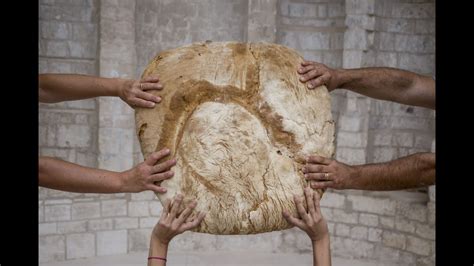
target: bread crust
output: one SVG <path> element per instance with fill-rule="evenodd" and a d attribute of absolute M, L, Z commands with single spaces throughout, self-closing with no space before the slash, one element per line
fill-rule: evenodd
<path fill-rule="evenodd" d="M 266 43 L 208 42 L 193 44 L 159 53 L 150 63 L 141 77 L 157 74 L 164 85 L 163 91 L 149 91 L 161 97 L 162 101 L 152 109 L 136 108 L 136 127 L 143 154 L 145 158 L 151 153 L 166 147 L 170 148 L 172 154 L 162 160 L 177 157 L 174 177 L 161 183 L 169 192 L 157 195 L 161 202 L 173 197 L 176 193 L 184 193 L 186 203 L 194 197 L 199 201 L 196 210 L 207 212 L 206 219 L 193 231 L 215 234 L 252 234 L 291 228 L 281 215 L 283 209 L 296 213 L 292 195 L 303 195 L 303 187 L 307 185 L 301 170 L 305 157 L 311 153 L 332 158 L 334 154 L 334 123 L 332 119 L 329 93 L 324 85 L 310 91 L 300 82 L 296 71 L 303 59 L 296 51 L 281 45 Z"/>

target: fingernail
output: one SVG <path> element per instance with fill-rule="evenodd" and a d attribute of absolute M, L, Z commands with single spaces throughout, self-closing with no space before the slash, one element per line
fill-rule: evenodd
<path fill-rule="evenodd" d="M 302 77 L 299 78 L 300 81 L 304 81 L 304 78 Z"/>
<path fill-rule="evenodd" d="M 163 187 L 162 192 L 167 192 L 167 190 L 168 189 L 164 188 Z"/>
<path fill-rule="evenodd" d="M 308 88 L 313 88 L 313 84 L 309 83 L 311 84 L 308 84 Z"/>
<path fill-rule="evenodd" d="M 168 153 L 171 151 L 169 149 L 164 149 L 166 150 L 163 152 Z"/>
<path fill-rule="evenodd" d="M 161 102 L 162 99 L 160 97 L 156 97 L 155 100 L 157 102 Z"/>
<path fill-rule="evenodd" d="M 155 103 L 151 102 L 150 105 L 150 107 L 154 107 L 155 105 Z"/>

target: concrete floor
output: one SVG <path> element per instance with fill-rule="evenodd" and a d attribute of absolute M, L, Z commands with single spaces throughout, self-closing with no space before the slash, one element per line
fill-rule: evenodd
<path fill-rule="evenodd" d="M 177 253 L 169 252 L 167 265 L 172 266 L 204 265 L 208 266 L 227 265 L 225 266 L 236 265 L 268 266 L 289 265 L 295 266 L 298 265 L 312 265 L 312 258 L 310 254 L 281 253 L 277 254 L 271 253 L 239 252 L 198 253 Z M 97 257 L 88 259 L 80 259 L 61 262 L 47 263 L 41 263 L 40 266 L 99 266 L 114 265 L 141 266 L 146 265 L 148 252 L 140 253 L 131 253 L 123 255 L 117 255 Z M 332 266 L 399 266 L 398 264 L 376 263 L 378 262 L 338 258 L 332 257 Z"/>

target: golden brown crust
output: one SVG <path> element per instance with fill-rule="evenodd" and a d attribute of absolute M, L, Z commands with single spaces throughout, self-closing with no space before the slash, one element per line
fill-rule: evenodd
<path fill-rule="evenodd" d="M 209 212 L 197 231 L 218 234 L 249 234 L 290 228 L 281 215 L 282 208 L 295 212 L 291 194 L 302 195 L 302 189 L 306 184 L 300 169 L 305 155 L 314 154 L 330 157 L 334 154 L 334 124 L 331 117 L 329 94 L 323 86 L 309 92 L 298 80 L 296 69 L 302 58 L 295 51 L 280 45 L 261 43 L 250 44 L 236 43 L 200 43 L 162 52 L 149 64 L 141 77 L 157 73 L 165 88 L 154 93 L 162 97 L 163 101 L 153 109 L 136 109 L 137 132 L 145 157 L 152 152 L 167 147 L 173 152 L 167 159 L 172 156 L 178 159 L 174 177 L 161 183 L 169 192 L 158 196 L 162 201 L 180 192 L 185 194 L 185 201 L 194 198 L 198 199 L 198 209 Z"/>

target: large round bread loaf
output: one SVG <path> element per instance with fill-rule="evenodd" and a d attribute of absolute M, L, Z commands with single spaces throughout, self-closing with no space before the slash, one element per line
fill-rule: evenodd
<path fill-rule="evenodd" d="M 195 210 L 208 212 L 205 219 L 195 231 L 216 234 L 251 234 L 291 228 L 281 215 L 283 209 L 296 213 L 292 195 L 303 195 L 303 188 L 307 184 L 301 171 L 306 156 L 311 154 L 332 157 L 334 152 L 334 123 L 331 116 L 330 97 L 324 85 L 310 91 L 300 81 L 296 71 L 303 59 L 296 51 L 280 45 L 265 43 L 205 42 L 165 51 L 158 54 L 145 70 L 142 77 L 157 74 L 164 85 L 164 90 L 152 92 L 162 97 L 162 102 L 152 109 L 136 109 L 136 126 L 144 157 L 167 146 L 173 153 L 165 159 L 177 157 L 177 164 L 173 169 L 176 175 L 160 184 L 168 189 L 167 193 L 157 195 L 161 202 L 179 193 L 185 194 L 185 203 L 194 198 L 199 202 Z"/>

